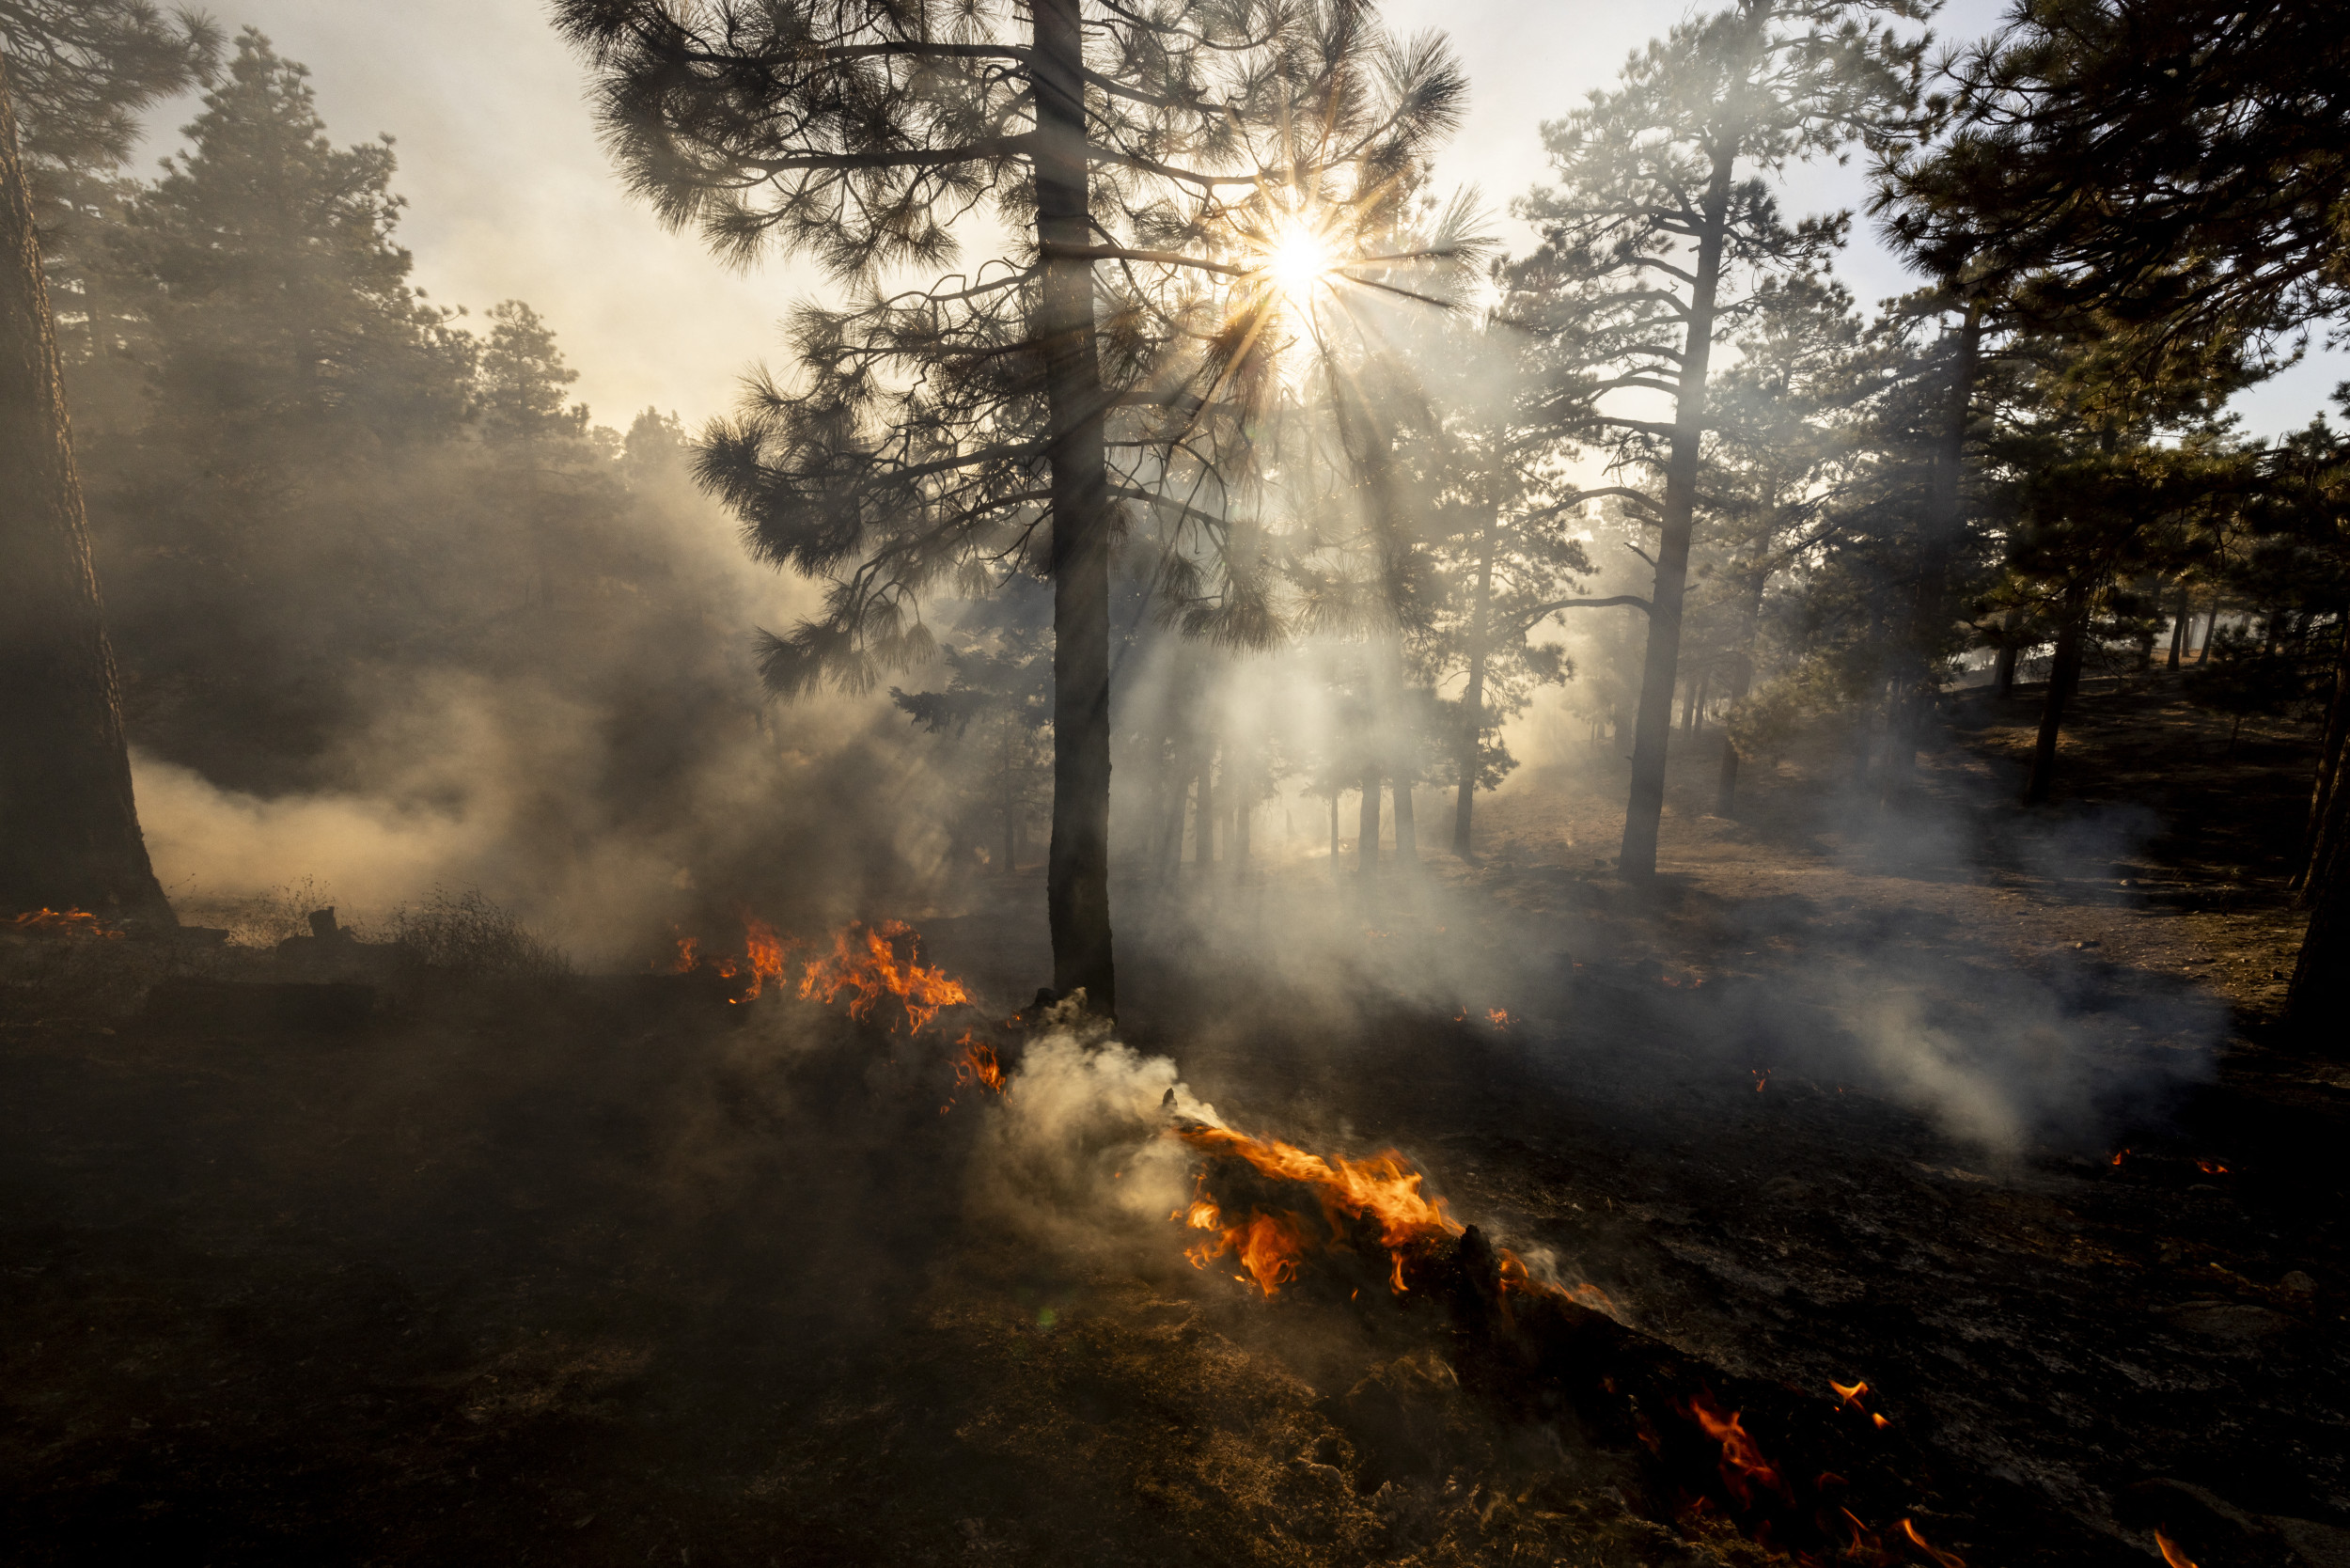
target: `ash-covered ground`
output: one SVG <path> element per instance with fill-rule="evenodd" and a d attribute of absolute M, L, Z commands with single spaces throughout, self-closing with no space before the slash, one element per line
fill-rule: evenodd
<path fill-rule="evenodd" d="M 1745 860 L 1710 854 L 1637 892 L 1546 827 L 1477 865 L 1360 886 L 1310 864 L 1182 893 L 1122 927 L 1123 1040 L 1138 1054 L 1086 1057 L 1138 1111 L 1105 1123 L 1037 1072 L 1035 1020 L 1004 1031 L 1010 1094 L 954 1081 L 955 1036 L 1009 1015 L 1039 970 L 1032 890 L 1014 886 L 922 920 L 929 957 L 972 981 L 981 1002 L 913 1035 L 774 994 L 744 1007 L 697 976 L 409 983 L 368 1010 L 288 1012 L 276 993 L 104 992 L 95 965 L 0 996 L 0 1240 L 7 1319 L 0 1436 L 11 1560 L 1066 1563 L 1745 1563 L 1775 1560 L 1729 1519 L 1714 1476 L 1585 1413 L 1515 1401 L 1454 1303 L 1429 1290 L 1359 1299 L 1305 1278 L 1275 1298 L 1184 1260 L 1185 1229 L 1099 1184 L 1097 1156 L 1150 1142 L 1157 1085 L 1176 1077 L 1234 1127 L 1336 1154 L 1402 1150 L 1461 1218 L 1616 1307 L 1593 1379 L 1662 1374 L 1739 1409 L 1762 1452 L 1793 1466 L 1832 1439 L 1869 1531 L 1840 1560 L 2046 1564 L 2155 1562 L 2157 1526 L 2201 1568 L 2350 1561 L 2342 1071 L 2267 1036 L 2257 1007 L 2201 980 L 2171 927 L 2268 914 L 2122 896 L 2107 844 L 2072 817 L 2038 845 L 1843 835 L 1832 810 L 1804 853 L 1758 827 Z M 1953 804 L 1998 751 L 1983 740 L 1930 758 L 1924 788 Z M 1863 1381 L 1884 1428 L 1859 1428 L 1829 1387 Z M 2131 864 L 2159 871 L 2165 839 L 2140 836 Z M 1778 893 L 1708 881 L 1722 861 Z"/>

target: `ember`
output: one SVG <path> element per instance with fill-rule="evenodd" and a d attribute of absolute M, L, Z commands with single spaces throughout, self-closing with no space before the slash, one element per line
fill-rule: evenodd
<path fill-rule="evenodd" d="M 99 916 L 77 907 L 60 911 L 44 908 L 17 915 L 8 921 L 9 928 L 22 933 L 79 935 L 108 939 L 119 939 L 125 934 L 121 929 L 106 925 Z"/>

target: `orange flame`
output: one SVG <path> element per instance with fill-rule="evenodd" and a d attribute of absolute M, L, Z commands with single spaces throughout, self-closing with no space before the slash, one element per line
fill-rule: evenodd
<path fill-rule="evenodd" d="M 1226 1128 L 1186 1122 L 1176 1129 L 1179 1137 L 1205 1153 L 1240 1158 L 1268 1177 L 1300 1183 L 1315 1191 L 1337 1232 L 1340 1215 L 1376 1220 L 1384 1246 L 1393 1249 L 1416 1240 L 1461 1234 L 1465 1228 L 1444 1212 L 1443 1200 L 1421 1195 L 1422 1175 L 1393 1150 L 1364 1160 L 1327 1160 L 1278 1140 L 1253 1138 Z"/>
<path fill-rule="evenodd" d="M 2186 1553 L 2158 1526 L 2154 1531 L 2156 1544 L 2169 1568 L 2198 1568 Z"/>
<path fill-rule="evenodd" d="M 1237 1254 L 1247 1275 L 1233 1277 L 1245 1283 L 1251 1278 L 1268 1298 L 1277 1295 L 1280 1285 L 1295 1278 L 1307 1239 L 1295 1215 L 1285 1212 L 1275 1215 L 1259 1209 L 1243 1224 L 1226 1227 L 1221 1212 L 1213 1200 L 1202 1195 L 1173 1215 L 1190 1228 L 1210 1231 L 1213 1235 L 1186 1248 L 1185 1254 L 1198 1269 L 1229 1252 Z"/>
<path fill-rule="evenodd" d="M 1852 1542 L 1846 1555 L 1872 1561 L 1882 1561 L 1886 1560 L 1885 1550 L 1878 1536 L 1865 1526 L 1863 1522 L 1848 1509 L 1841 1509 L 1852 1533 Z"/>
<path fill-rule="evenodd" d="M 953 1066 L 958 1087 L 982 1086 L 999 1094 L 1006 1092 L 1005 1075 L 997 1054 L 991 1043 L 975 1039 L 968 1030 L 956 1043 L 965 1048 Z"/>
<path fill-rule="evenodd" d="M 917 1032 L 946 1007 L 971 1001 L 964 986 L 940 969 L 920 964 L 917 937 L 904 922 L 888 919 L 871 928 L 855 921 L 835 933 L 833 951 L 807 963 L 798 991 L 800 997 L 830 1003 L 843 989 L 854 993 L 848 1011 L 858 1022 L 868 1021 L 886 997 L 902 1004 L 909 1032 Z M 907 941 L 909 956 L 901 965 L 892 943 L 902 937 Z"/>
<path fill-rule="evenodd" d="M 1719 1471 L 1727 1487 L 1742 1505 L 1750 1504 L 1753 1489 L 1758 1486 L 1774 1492 L 1793 1503 L 1793 1493 L 1781 1474 L 1769 1464 L 1742 1424 L 1740 1413 L 1732 1412 L 1725 1417 L 1708 1394 L 1700 1392 L 1691 1399 L 1684 1411 L 1705 1433 L 1722 1446 Z"/>
<path fill-rule="evenodd" d="M 693 936 L 682 935 L 678 938 L 676 954 L 668 972 L 677 975 L 691 974 L 698 965 L 698 939 Z"/>
<path fill-rule="evenodd" d="M 1868 1392 L 1869 1385 L 1863 1380 L 1848 1386 L 1838 1383 L 1831 1379 L 1830 1387 L 1838 1396 L 1840 1404 L 1855 1404 Z"/>
<path fill-rule="evenodd" d="M 1910 1518 L 1903 1518 L 1900 1528 L 1913 1544 L 1925 1554 L 1939 1568 L 1966 1568 L 1965 1560 L 1954 1554 L 1936 1548 L 1925 1540 Z"/>
<path fill-rule="evenodd" d="M 751 984 L 741 999 L 745 1001 L 758 998 L 770 978 L 781 981 L 786 956 L 791 948 L 801 945 L 797 939 L 782 937 L 766 922 L 745 913 L 744 917 L 745 953 L 751 975 Z"/>
<path fill-rule="evenodd" d="M 1462 1235 L 1467 1228 L 1446 1212 L 1444 1200 L 1421 1191 L 1426 1177 L 1393 1149 L 1367 1159 L 1324 1158 L 1279 1140 L 1256 1138 L 1225 1128 L 1186 1121 L 1178 1122 L 1174 1135 L 1208 1155 L 1237 1158 L 1267 1177 L 1304 1184 L 1312 1191 L 1330 1228 L 1329 1247 L 1340 1250 L 1351 1221 L 1371 1221 L 1378 1228 L 1380 1244 L 1390 1253 L 1388 1284 L 1397 1294 L 1408 1292 L 1405 1271 L 1408 1250 Z M 1495 1248 L 1501 1290 L 1562 1298 L 1585 1309 L 1620 1317 L 1616 1304 L 1595 1284 L 1562 1285 L 1535 1278 L 1522 1259 L 1507 1247 Z M 1216 1213 L 1212 1201 L 1202 1197 L 1188 1213 Z M 1212 1217 L 1203 1228 L 1222 1224 Z"/>
<path fill-rule="evenodd" d="M 2207 1174 L 2218 1174 L 2227 1173 L 2229 1168 L 2226 1165 L 2211 1159 L 2198 1158 L 2195 1162 L 2200 1170 Z"/>
<path fill-rule="evenodd" d="M 125 933 L 118 928 L 109 926 L 96 914 L 73 907 L 62 912 L 45 907 L 20 914 L 8 920 L 8 927 L 21 932 L 44 932 L 119 940 Z"/>
<path fill-rule="evenodd" d="M 1490 1026 L 1496 1031 L 1506 1031 L 1510 1023 L 1510 1016 L 1506 1009 L 1495 1008 L 1487 1011 L 1486 1017 Z"/>

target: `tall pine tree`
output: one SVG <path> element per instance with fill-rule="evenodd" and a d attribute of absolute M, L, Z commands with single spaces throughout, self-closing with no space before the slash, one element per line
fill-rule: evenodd
<path fill-rule="evenodd" d="M 184 86 L 208 65 L 214 39 L 203 24 L 166 22 L 153 7 L 110 0 L 80 5 L 8 0 L 0 5 L 0 465 L 11 495 L 0 513 L 0 910 L 71 905 L 173 924 L 139 830 L 121 719 L 119 686 L 94 571 L 62 380 L 62 367 L 43 269 L 29 160 L 83 169 L 127 154 L 137 109 Z"/>
<path fill-rule="evenodd" d="M 1543 230 L 1544 243 L 1521 276 L 1552 295 L 1549 324 L 1561 373 L 1556 416 L 1567 427 L 1612 435 L 1622 458 L 1662 469 L 1654 573 L 1620 868 L 1628 878 L 1654 873 L 1681 641 L 1714 345 L 1746 312 L 1738 285 L 1816 263 L 1842 238 L 1843 216 L 1788 226 L 1762 179 L 1798 157 L 1839 152 L 1856 139 L 1882 139 L 1901 130 L 1917 95 L 1923 39 L 1895 37 L 1882 20 L 1920 18 L 1929 8 L 1913 0 L 1742 0 L 1725 9 L 1682 24 L 1628 62 L 1616 87 L 1592 94 L 1590 106 L 1543 128 L 1557 182 L 1527 196 L 1519 210 Z M 1625 410 L 1622 393 L 1648 394 L 1669 401 L 1669 420 Z"/>
<path fill-rule="evenodd" d="M 598 67 L 605 127 L 630 180 L 670 224 L 693 227 L 737 262 L 772 250 L 812 255 L 856 294 L 845 308 L 806 308 L 797 320 L 795 384 L 768 388 L 705 449 L 703 473 L 745 518 L 759 554 L 831 582 L 827 614 L 775 642 L 769 671 L 787 691 L 826 676 L 858 684 L 929 651 L 919 601 L 941 581 L 975 588 L 1005 569 L 1039 571 L 1054 585 L 1054 816 L 1046 887 L 1056 990 L 1115 1010 L 1109 898 L 1109 576 L 1121 507 L 1148 506 L 1221 536 L 1246 484 L 1246 415 L 1268 380 L 1284 287 L 1365 259 L 1346 243 L 1400 200 L 1429 140 L 1456 121 L 1464 85 L 1441 46 L 1387 41 L 1364 6 L 1225 0 L 1170 8 L 1065 0 L 938 7 L 795 0 L 753 7 L 697 0 L 562 0 L 557 23 Z M 943 268 L 992 224 L 997 232 L 975 264 L 901 295 L 881 289 L 885 270 Z"/>

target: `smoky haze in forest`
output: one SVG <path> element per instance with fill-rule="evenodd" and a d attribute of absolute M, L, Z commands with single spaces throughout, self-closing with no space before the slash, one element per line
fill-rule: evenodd
<path fill-rule="evenodd" d="M 924 608 L 939 651 L 860 692 L 767 698 L 751 635 L 820 613 L 818 587 L 749 559 L 733 516 L 693 483 L 693 438 L 750 359 L 783 356 L 776 321 L 814 278 L 787 261 L 732 274 L 623 201 L 581 106 L 581 71 L 533 8 L 491 14 L 512 37 L 512 91 L 481 90 L 492 50 L 437 75 L 403 76 L 365 16 L 258 8 L 280 50 L 248 38 L 188 142 L 158 182 L 120 194 L 63 247 L 60 290 L 85 346 L 70 373 L 102 571 L 124 665 L 142 815 L 172 894 L 196 912 L 303 882 L 364 923 L 444 888 L 477 887 L 593 966 L 641 967 L 678 933 L 969 907 L 994 876 L 1041 861 L 1048 821 L 1050 594 L 1032 571 Z M 1621 802 L 1643 632 L 1635 607 L 1574 607 L 1649 591 L 1639 498 L 1578 494 L 1649 481 L 1586 448 L 1526 462 L 1501 452 L 1521 344 L 1506 330 L 1386 301 L 1354 305 L 1355 326 L 1413 368 L 1378 388 L 1376 418 L 1491 453 L 1480 504 L 1529 525 L 1489 550 L 1444 445 L 1398 436 L 1399 490 L 1426 523 L 1432 654 L 1405 679 L 1388 667 L 1342 572 L 1291 572 L 1292 638 L 1272 651 L 1182 614 L 1215 567 L 1179 541 L 1135 538 L 1114 581 L 1112 843 L 1121 941 L 1299 988 L 1340 1028 L 1394 1000 L 1479 1015 L 1575 977 L 1655 984 L 1619 955 L 1477 938 L 1470 907 L 1432 885 L 1401 910 L 1356 899 L 1350 881 L 1368 826 L 1385 857 L 1445 853 L 1465 771 L 1484 806 L 1533 782 Z M 1974 982 L 1928 953 L 1856 931 L 1802 996 L 1723 1003 L 1712 1038 L 1727 1060 L 1865 1079 L 2001 1150 L 2047 1133 L 2088 1138 L 2133 1095 L 2201 1072 L 2195 1046 L 2144 1071 L 2074 1025 L 2075 961 L 1998 981 L 1973 1011 L 1945 1016 L 1918 997 Z M 1757 690 L 1739 745 L 1761 759 L 1864 689 L 1866 562 L 1829 583 L 1830 614 L 1804 578 L 1757 590 L 1748 629 L 1792 673 Z M 1526 133 L 1523 169 L 1486 155 L 1498 116 L 1559 113 L 1574 95 L 1546 80 L 1544 102 L 1489 102 L 1436 171 L 1477 164 L 1490 226 L 1531 233 L 1503 209 L 1543 171 Z M 1503 559 L 1496 603 L 1525 613 L 1476 675 L 1495 722 L 1463 756 L 1461 619 L 1481 550 Z M 1988 853 L 1978 823 L 1915 806 L 1875 837 L 1953 867 Z M 2001 848 L 2041 867 L 2125 855 L 2126 823 Z M 269 345 L 297 325 L 343 344 L 323 383 L 290 377 Z M 437 99 L 451 109 L 399 134 L 397 173 L 371 135 L 388 105 Z M 250 204 L 238 163 L 273 139 L 290 150 L 274 196 Z M 1359 497 L 1316 514 L 1317 541 L 1368 557 Z M 2149 1007 L 2137 1030 L 2201 1043 L 2214 1024 L 2194 1007 Z M 1824 287 L 1788 333 L 1841 331 L 1863 306 Z M 1539 852 L 1559 872 L 1612 858 L 1612 827 Z M 1656 20 L 1640 11 L 1585 60 L 1597 86 Z M 330 189 L 335 260 L 309 259 L 299 212 Z M 1328 870 L 1309 889 L 1243 886 L 1241 862 Z M 1408 829 L 1391 779 L 1365 812 L 1364 775 L 1408 752 Z M 1735 645 L 1736 602 L 1694 613 L 1693 636 Z M 1758 447 L 1785 400 L 1747 386 Z M 1828 831 L 1868 803 L 1858 788 L 1803 828 Z M 1726 398 L 1770 344 L 1729 350 Z M 1726 541 L 1697 563 L 1727 583 L 1741 558 Z M 1903 283 L 1876 255 L 1859 268 L 1888 291 Z M 1831 177 L 1797 168 L 1787 199 Z M 236 234 L 226 260 L 196 237 Z M 1723 695 L 1693 679 L 1688 705 Z"/>
<path fill-rule="evenodd" d="M 160 873 L 191 917 L 237 922 L 236 905 L 295 885 L 365 927 L 440 890 L 478 889 L 592 964 L 638 963 L 670 929 L 758 907 L 771 918 L 817 922 L 905 895 L 943 855 L 924 772 L 903 730 L 869 702 L 818 699 L 784 714 L 765 703 L 750 656 L 751 628 L 805 614 L 811 591 L 746 559 L 727 516 L 693 485 L 688 431 L 666 410 L 589 411 L 555 328 L 520 298 L 455 314 L 409 290 L 403 183 L 386 149 L 320 123 L 309 77 L 257 33 L 246 33 L 160 177 L 99 185 L 51 250 L 84 478 L 125 694 L 142 814 Z"/>

